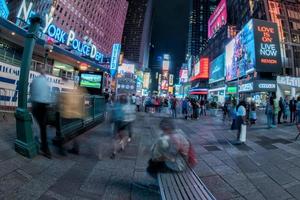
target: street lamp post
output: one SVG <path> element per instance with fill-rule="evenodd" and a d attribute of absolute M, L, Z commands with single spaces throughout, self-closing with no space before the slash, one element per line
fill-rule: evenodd
<path fill-rule="evenodd" d="M 19 89 L 18 94 L 18 107 L 15 114 L 16 122 L 17 138 L 15 141 L 15 151 L 27 157 L 31 158 L 37 155 L 38 151 L 38 146 L 35 141 L 33 135 L 31 126 L 32 124 L 32 118 L 27 106 L 28 100 L 27 102 L 28 92 L 28 86 L 29 82 L 28 81 L 31 64 L 32 60 L 32 56 L 35 44 L 38 37 L 38 33 L 42 20 L 37 14 L 30 19 L 30 25 L 26 36 L 22 59 L 21 68 L 18 86 Z"/>

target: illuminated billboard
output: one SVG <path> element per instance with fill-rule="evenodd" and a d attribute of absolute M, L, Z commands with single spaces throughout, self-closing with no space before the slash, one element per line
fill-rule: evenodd
<path fill-rule="evenodd" d="M 175 75 L 171 74 L 169 76 L 169 85 L 172 86 L 173 86 L 174 82 L 174 76 Z"/>
<path fill-rule="evenodd" d="M 127 73 L 132 74 L 134 74 L 135 69 L 135 65 L 133 64 L 123 63 L 120 67 L 119 65 L 118 72 L 119 74 L 123 75 Z"/>
<path fill-rule="evenodd" d="M 181 69 L 180 72 L 179 77 L 180 75 L 180 83 L 184 83 L 188 82 L 188 69 Z"/>
<path fill-rule="evenodd" d="M 221 1 L 218 5 L 213 13 L 210 17 L 208 23 L 208 37 L 209 39 L 213 37 L 216 32 L 223 26 L 226 25 L 227 21 L 227 11 L 226 0 L 221 0 Z"/>
<path fill-rule="evenodd" d="M 194 73 L 195 71 L 193 78 L 192 76 L 191 81 L 198 79 L 208 79 L 209 77 L 209 58 L 201 58 L 199 62 L 194 66 Z"/>
<path fill-rule="evenodd" d="M 162 69 L 167 71 L 168 69 L 169 71 L 170 61 L 168 60 L 163 60 L 163 65 Z"/>
<path fill-rule="evenodd" d="M 255 32 L 254 36 L 255 38 L 256 60 L 257 61 L 256 66 L 256 71 L 261 72 L 275 72 L 280 73 L 281 71 L 281 54 L 280 49 L 279 34 L 277 24 L 261 20 L 255 20 L 253 22 L 254 24 L 254 28 Z"/>
<path fill-rule="evenodd" d="M 225 64 L 226 68 L 226 80 L 229 81 L 245 75 L 255 70 L 258 72 L 280 72 L 281 68 L 281 60 L 279 40 L 277 24 L 265 21 L 253 19 L 247 23 L 243 29 L 238 33 L 234 39 L 230 41 L 226 48 Z"/>
<path fill-rule="evenodd" d="M 0 17 L 1 17 L 5 19 L 7 19 L 9 14 L 9 11 L 5 0 L 0 0 Z"/>
<path fill-rule="evenodd" d="M 149 89 L 150 79 L 150 73 L 148 72 L 144 72 L 143 77 L 143 89 Z"/>
<path fill-rule="evenodd" d="M 210 69 L 209 83 L 211 83 L 219 81 L 224 79 L 225 75 L 225 55 L 223 54 L 221 55 L 215 59 L 210 63 Z"/>

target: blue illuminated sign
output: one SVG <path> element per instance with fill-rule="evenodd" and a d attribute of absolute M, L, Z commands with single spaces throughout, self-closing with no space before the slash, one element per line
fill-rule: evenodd
<path fill-rule="evenodd" d="M 116 73 L 119 62 L 119 58 L 121 50 L 121 44 L 114 44 L 112 49 L 112 53 L 110 67 L 111 74 L 113 77 Z"/>
<path fill-rule="evenodd" d="M 5 0 L 0 0 L 0 17 L 7 19 L 9 14 L 9 11 L 7 6 Z"/>

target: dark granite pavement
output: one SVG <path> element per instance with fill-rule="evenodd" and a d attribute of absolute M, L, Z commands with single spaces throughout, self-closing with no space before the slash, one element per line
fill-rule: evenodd
<path fill-rule="evenodd" d="M 64 157 L 57 155 L 54 147 L 50 148 L 54 155 L 52 160 L 39 156 L 33 159 L 27 159 L 14 152 L 13 145 L 15 134 L 15 123 L 12 117 L 7 121 L 0 121 L 0 199 L 26 199 L 30 200 L 37 199 L 101 199 L 105 200 L 116 199 L 124 200 L 129 199 L 139 200 L 160 199 L 158 194 L 135 187 L 131 182 L 136 181 L 144 183 L 153 181 L 145 172 L 150 153 L 150 147 L 159 133 L 157 125 L 164 115 L 141 113 L 134 126 L 134 138 L 125 151 L 121 153 L 113 161 L 109 157 L 111 150 L 111 142 L 110 125 L 102 124 L 89 131 L 79 138 L 80 144 L 80 156 L 70 155 Z M 218 117 L 211 117 L 207 116 L 196 121 L 177 119 L 175 121 L 178 128 L 190 138 L 196 150 L 200 162 L 195 168 L 196 172 L 216 197 L 220 200 L 247 199 L 251 200 L 268 199 L 273 200 L 300 199 L 300 138 L 297 142 L 293 140 L 297 134 L 295 126 L 281 125 L 275 129 L 266 129 L 262 119 L 256 125 L 247 129 L 247 143 L 239 146 L 234 146 L 234 141 L 236 132 L 229 130 L 229 123 L 221 121 Z M 49 138 L 53 137 L 53 130 L 50 129 Z"/>

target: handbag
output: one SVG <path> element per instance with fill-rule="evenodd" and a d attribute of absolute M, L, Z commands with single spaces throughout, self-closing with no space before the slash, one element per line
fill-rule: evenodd
<path fill-rule="evenodd" d="M 240 141 L 242 142 L 246 142 L 246 130 L 247 126 L 244 124 L 242 124 L 241 127 Z"/>

